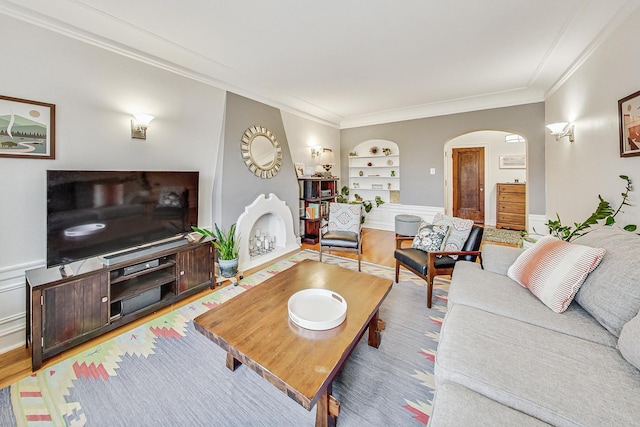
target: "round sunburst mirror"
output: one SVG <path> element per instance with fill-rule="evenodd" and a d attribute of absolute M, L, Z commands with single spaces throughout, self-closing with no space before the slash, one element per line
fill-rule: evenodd
<path fill-rule="evenodd" d="M 282 163 L 282 148 L 274 133 L 268 129 L 262 126 L 255 125 L 247 129 L 244 133 L 241 140 L 241 151 L 243 160 L 248 169 L 258 177 L 267 179 L 275 176 L 280 170 Z"/>

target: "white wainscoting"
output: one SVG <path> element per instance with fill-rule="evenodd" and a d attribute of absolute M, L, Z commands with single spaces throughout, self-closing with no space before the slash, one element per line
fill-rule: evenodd
<path fill-rule="evenodd" d="M 44 266 L 44 262 L 40 261 L 0 268 L 0 354 L 20 347 L 25 345 L 26 321 L 26 294 L 25 271 Z"/>
<path fill-rule="evenodd" d="M 371 211 L 367 213 L 365 222 L 363 227 L 390 231 L 395 231 L 395 216 L 401 214 L 406 214 L 420 216 L 425 222 L 431 223 L 435 214 L 444 212 L 444 207 L 420 206 L 386 203 L 378 207 L 373 207 Z M 546 226 L 547 219 L 546 215 L 528 214 L 529 234 L 533 235 L 538 234 L 540 235 L 549 234 Z M 490 226 L 495 226 L 495 224 L 486 224 Z"/>
<path fill-rule="evenodd" d="M 420 217 L 427 222 L 431 222 L 436 213 L 444 213 L 444 207 L 419 206 L 386 203 L 378 207 L 374 206 L 370 212 L 366 214 L 366 219 L 363 226 L 367 228 L 371 228 L 391 231 L 395 231 L 395 216 L 402 214 L 415 215 Z"/>

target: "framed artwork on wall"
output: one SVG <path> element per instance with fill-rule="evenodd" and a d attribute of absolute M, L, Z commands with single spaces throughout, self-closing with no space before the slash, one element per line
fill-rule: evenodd
<path fill-rule="evenodd" d="M 55 159 L 55 105 L 46 103 L 4 96 L 0 96 L 0 157 L 44 159 Z"/>
<path fill-rule="evenodd" d="M 620 132 L 620 157 L 640 156 L 640 90 L 618 101 L 618 105 Z"/>
<path fill-rule="evenodd" d="M 294 163 L 294 165 L 298 179 L 304 176 L 305 169 L 305 165 L 302 163 Z"/>
<path fill-rule="evenodd" d="M 526 168 L 526 155 L 503 155 L 499 156 L 499 169 L 522 169 Z"/>

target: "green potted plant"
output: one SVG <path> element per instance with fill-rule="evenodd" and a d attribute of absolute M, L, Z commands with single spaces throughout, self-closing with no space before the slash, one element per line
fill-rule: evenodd
<path fill-rule="evenodd" d="M 220 230 L 216 223 L 214 225 L 215 229 L 215 233 L 209 230 L 192 226 L 193 230 L 203 235 L 212 237 L 212 243 L 216 250 L 218 257 L 218 261 L 220 268 L 220 275 L 223 277 L 231 277 L 237 274 L 238 268 L 238 257 L 239 253 L 238 242 L 235 235 L 236 227 L 235 222 L 226 233 Z"/>

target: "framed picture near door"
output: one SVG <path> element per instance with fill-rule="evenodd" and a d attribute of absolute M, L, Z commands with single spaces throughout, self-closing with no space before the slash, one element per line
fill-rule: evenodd
<path fill-rule="evenodd" d="M 41 102 L 3 96 L 0 95 L 0 157 L 43 159 L 55 159 L 55 105 Z"/>
<path fill-rule="evenodd" d="M 499 156 L 499 169 L 522 169 L 526 168 L 526 155 L 503 155 Z"/>
<path fill-rule="evenodd" d="M 618 105 L 620 132 L 620 157 L 640 156 L 640 90 L 618 101 Z"/>

